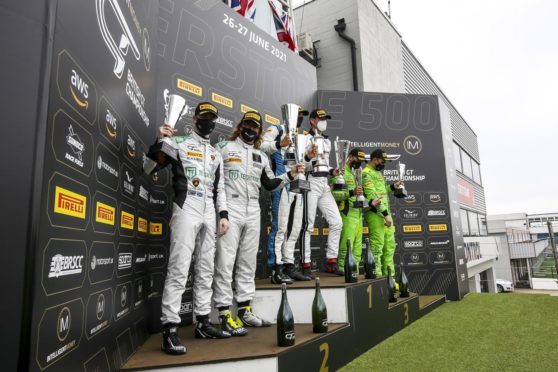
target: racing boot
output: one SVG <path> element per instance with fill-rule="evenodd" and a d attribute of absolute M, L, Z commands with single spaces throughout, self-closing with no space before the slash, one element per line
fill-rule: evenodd
<path fill-rule="evenodd" d="M 248 333 L 248 330 L 244 327 L 238 325 L 235 321 L 232 316 L 232 311 L 228 310 L 219 311 L 219 317 L 221 324 L 221 329 L 231 334 L 233 337 L 244 336 Z"/>
<path fill-rule="evenodd" d="M 262 319 L 253 314 L 251 310 L 251 306 L 247 305 L 241 307 L 239 303 L 238 312 L 236 323 L 242 326 L 251 327 L 267 327 L 272 326 L 270 322 Z"/>
<path fill-rule="evenodd" d="M 297 271 L 295 265 L 291 263 L 287 264 L 285 264 L 285 274 L 288 276 L 293 280 L 298 281 L 307 281 L 312 279 L 304 275 Z"/>
<path fill-rule="evenodd" d="M 329 258 L 331 259 L 327 259 L 326 266 L 326 272 L 332 274 L 339 276 L 343 276 L 344 275 L 344 271 L 340 270 L 337 265 L 337 259 L 335 258 Z"/>
<path fill-rule="evenodd" d="M 311 263 L 305 263 L 303 264 L 302 275 L 308 278 L 308 279 L 305 280 L 310 280 L 314 279 L 314 276 L 312 275 L 311 268 Z"/>
<path fill-rule="evenodd" d="M 177 332 L 178 324 L 168 323 L 163 326 L 163 340 L 161 348 L 165 353 L 172 355 L 181 355 L 186 353 L 187 351 L 186 347 L 182 344 Z"/>
<path fill-rule="evenodd" d="M 231 337 L 231 333 L 217 328 L 212 325 L 208 315 L 204 315 L 202 316 L 196 316 L 197 323 L 195 329 L 195 337 L 198 338 L 221 339 L 227 338 Z"/>
<path fill-rule="evenodd" d="M 283 265 L 274 265 L 271 277 L 271 281 L 273 284 L 277 284 L 281 285 L 282 283 L 291 284 L 295 281 L 294 280 L 283 272 Z"/>

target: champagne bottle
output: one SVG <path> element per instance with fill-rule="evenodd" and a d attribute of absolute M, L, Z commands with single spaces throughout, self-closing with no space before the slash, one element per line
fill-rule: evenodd
<path fill-rule="evenodd" d="M 397 302 L 396 294 L 395 281 L 391 274 L 391 270 L 389 266 L 387 268 L 387 278 L 389 290 L 389 302 Z"/>
<path fill-rule="evenodd" d="M 347 238 L 347 249 L 344 266 L 345 283 L 356 283 L 358 280 L 358 270 L 355 259 L 352 253 L 351 241 Z"/>
<path fill-rule="evenodd" d="M 313 333 L 324 333 L 328 331 L 327 308 L 324 300 L 321 294 L 320 286 L 320 282 L 319 278 L 316 278 L 316 288 L 315 295 L 312 306 L 312 315 Z"/>
<path fill-rule="evenodd" d="M 409 297 L 410 295 L 408 285 L 408 280 L 404 272 L 402 265 L 400 265 L 400 279 L 399 283 L 400 297 Z"/>
<path fill-rule="evenodd" d="M 295 338 L 294 319 L 292 311 L 288 302 L 286 289 L 286 285 L 284 282 L 282 285 L 282 296 L 280 305 L 277 316 L 277 342 L 278 346 L 291 346 L 295 344 Z"/>
<path fill-rule="evenodd" d="M 377 277 L 376 268 L 376 264 L 373 256 L 370 250 L 369 243 L 369 239 L 366 235 L 363 239 L 364 240 L 363 249 L 364 268 L 365 274 L 365 279 L 374 279 Z"/>

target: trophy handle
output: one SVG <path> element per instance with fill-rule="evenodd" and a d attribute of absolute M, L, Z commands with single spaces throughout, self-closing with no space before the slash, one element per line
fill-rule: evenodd
<path fill-rule="evenodd" d="M 169 107 L 169 91 L 168 89 L 164 89 L 163 94 L 165 111 L 167 114 Z"/>

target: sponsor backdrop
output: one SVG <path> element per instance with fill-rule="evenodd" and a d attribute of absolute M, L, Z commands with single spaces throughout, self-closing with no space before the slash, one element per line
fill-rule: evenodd
<path fill-rule="evenodd" d="M 33 370 L 109 370 L 119 368 L 150 333 L 159 329 L 160 303 L 168 254 L 171 189 L 170 172 L 165 170 L 153 176 L 144 175 L 141 168 L 144 154 L 156 138 L 157 129 L 164 117 L 163 89 L 186 97 L 190 110 L 177 127 L 180 135 L 191 132 L 193 109 L 201 100 L 212 101 L 220 108 L 221 116 L 212 143 L 225 139 L 246 110 L 259 110 L 268 125 L 280 122 L 280 104 L 293 101 L 308 106 L 315 100 L 316 84 L 314 68 L 218 1 L 144 1 L 104 0 L 86 1 L 58 0 L 55 4 L 54 36 L 52 40 L 52 61 L 44 157 L 38 240 L 36 246 L 35 281 L 31 332 L 29 368 Z M 190 274 L 181 309 L 184 324 L 192 321 L 192 278 Z M 269 194 L 264 192 L 264 225 L 269 225 Z M 263 276 L 265 255 L 260 251 L 259 272 Z M 266 246 L 264 229 L 261 247 Z"/>
<path fill-rule="evenodd" d="M 395 265 L 401 264 L 409 279 L 411 290 L 420 294 L 447 294 L 448 299 L 460 299 L 467 291 L 466 265 L 464 261 L 463 240 L 459 229 L 451 226 L 459 226 L 459 206 L 456 200 L 455 172 L 449 172 L 452 165 L 451 150 L 451 131 L 448 146 L 445 113 L 434 96 L 334 91 L 318 91 L 318 104 L 327 110 L 333 118 L 328 121 L 328 134 L 332 140 L 338 137 L 352 141 L 352 147 L 362 147 L 368 154 L 377 148 L 383 148 L 387 153 L 401 155 L 400 162 L 407 164 L 404 179 L 409 196 L 404 199 L 391 198 L 390 204 L 395 218 L 397 248 L 395 255 Z M 387 163 L 384 174 L 389 184 L 397 181 L 397 162 Z M 335 164 L 332 155 L 331 164 Z"/>
<path fill-rule="evenodd" d="M 44 151 L 42 200 L 40 205 L 39 232 L 36 248 L 35 281 L 29 366 L 30 370 L 110 370 L 118 368 L 144 340 L 147 334 L 146 323 L 150 298 L 160 296 L 168 242 L 168 173 L 163 173 L 153 177 L 144 176 L 141 169 L 143 153 L 156 134 L 155 97 L 156 38 L 158 2 L 101 0 L 89 1 L 60 0 L 56 2 L 45 147 Z"/>

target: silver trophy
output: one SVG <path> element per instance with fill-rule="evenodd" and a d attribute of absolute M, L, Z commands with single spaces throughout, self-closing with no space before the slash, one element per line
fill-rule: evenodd
<path fill-rule="evenodd" d="M 334 142 L 334 146 L 336 159 L 337 167 L 339 171 L 339 175 L 336 180 L 333 186 L 333 190 L 346 190 L 347 186 L 344 179 L 344 171 L 348 157 L 350 141 L 346 140 L 339 140 L 339 137 L 337 137 Z"/>
<path fill-rule="evenodd" d="M 291 164 L 297 161 L 296 156 L 296 151 L 294 142 L 296 137 L 298 133 L 298 128 L 297 123 L 300 106 L 293 104 L 285 104 L 281 106 L 281 112 L 285 127 L 286 135 L 289 136 L 292 142 L 287 148 L 284 155 L 284 160 L 285 164 Z"/>
<path fill-rule="evenodd" d="M 402 182 L 404 181 L 404 177 L 406 173 L 406 166 L 404 163 L 398 162 L 398 170 L 397 168 L 398 176 L 398 180 Z M 408 196 L 408 194 L 404 186 L 402 184 L 400 187 L 395 189 L 395 196 L 399 198 L 403 198 Z"/>
<path fill-rule="evenodd" d="M 355 176 L 356 182 L 356 186 L 358 187 L 362 187 L 362 169 L 363 168 L 359 167 L 353 170 Z M 354 208 L 364 208 L 366 204 L 364 195 L 356 195 L 356 199 L 353 205 Z"/>
<path fill-rule="evenodd" d="M 317 134 L 312 137 L 311 141 L 313 146 L 316 146 L 316 152 L 315 161 L 313 165 L 313 170 L 312 174 L 315 176 L 329 176 L 329 167 L 327 159 L 326 161 L 325 148 L 325 138 L 322 136 Z"/>
<path fill-rule="evenodd" d="M 146 173 L 150 173 L 158 167 L 163 167 L 170 163 L 176 162 L 178 158 L 176 143 L 172 138 L 164 137 L 153 149 L 152 147 L 144 160 L 144 170 Z M 189 108 L 184 98 L 176 94 L 169 94 L 169 89 L 164 89 L 163 94 L 164 98 L 165 116 L 164 123 L 174 128 L 180 119 L 187 113 Z"/>
<path fill-rule="evenodd" d="M 309 182 L 303 173 L 297 173 L 294 180 L 290 182 L 289 189 L 290 191 L 296 193 L 304 193 L 310 191 L 311 187 Z M 294 138 L 295 159 L 296 163 L 302 163 L 305 155 L 307 143 L 307 136 L 302 134 L 297 134 Z"/>

